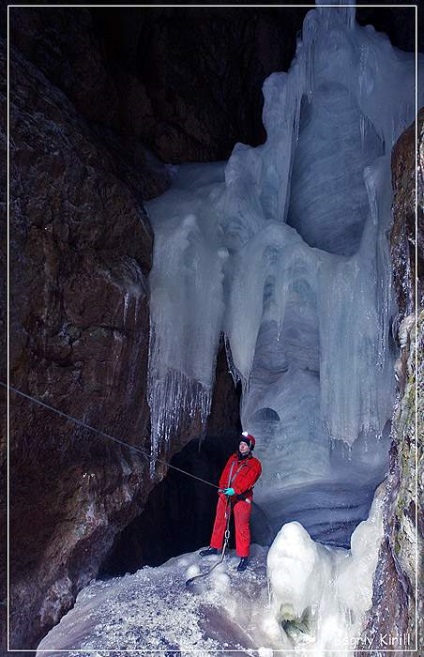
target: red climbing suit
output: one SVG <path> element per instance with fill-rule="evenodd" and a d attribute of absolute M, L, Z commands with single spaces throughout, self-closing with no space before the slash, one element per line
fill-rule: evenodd
<path fill-rule="evenodd" d="M 237 452 L 229 458 L 220 478 L 219 485 L 222 489 L 232 487 L 236 494 L 230 498 L 227 506 L 227 498 L 223 493 L 219 493 L 215 519 L 210 545 L 218 550 L 222 548 L 224 535 L 227 521 L 226 510 L 230 513 L 232 508 L 234 514 L 236 541 L 236 552 L 239 557 L 249 557 L 250 539 L 250 516 L 252 508 L 253 487 L 262 472 L 261 462 L 250 454 L 247 458 L 241 459 Z"/>

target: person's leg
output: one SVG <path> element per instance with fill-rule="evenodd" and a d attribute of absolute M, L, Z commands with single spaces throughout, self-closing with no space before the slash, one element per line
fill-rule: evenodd
<path fill-rule="evenodd" d="M 221 549 L 223 545 L 223 541 L 227 522 L 226 512 L 228 508 L 228 513 L 231 513 L 231 508 L 225 497 L 221 495 L 219 495 L 216 511 L 216 514 L 211 538 L 210 545 L 213 548 L 217 549 Z"/>
<path fill-rule="evenodd" d="M 252 504 L 243 500 L 238 502 L 234 506 L 235 533 L 236 543 L 236 552 L 239 557 L 244 558 L 249 557 L 250 542 L 251 538 L 250 529 L 250 519 Z"/>

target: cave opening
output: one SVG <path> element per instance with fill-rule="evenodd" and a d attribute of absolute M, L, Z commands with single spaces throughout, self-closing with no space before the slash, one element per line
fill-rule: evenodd
<path fill-rule="evenodd" d="M 158 566 L 171 558 L 187 552 L 191 552 L 209 544 L 215 511 L 217 496 L 217 490 L 214 486 L 218 484 L 219 476 L 230 454 L 237 450 L 240 434 L 234 430 L 218 435 L 207 434 L 203 439 L 195 438 L 171 459 L 170 464 L 194 476 L 188 476 L 177 470 L 169 469 L 168 474 L 151 492 L 143 512 L 130 523 L 116 538 L 113 546 L 101 569 L 99 576 L 105 578 L 133 573 L 143 566 Z M 232 540 L 235 533 L 231 527 L 230 547 L 234 547 Z M 194 477 L 201 479 L 214 485 L 210 486 Z"/>

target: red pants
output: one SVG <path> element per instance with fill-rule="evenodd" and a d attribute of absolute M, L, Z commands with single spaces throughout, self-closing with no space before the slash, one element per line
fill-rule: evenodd
<path fill-rule="evenodd" d="M 235 527 L 236 552 L 239 557 L 245 557 L 249 556 L 250 540 L 250 524 L 249 524 L 252 506 L 251 501 L 246 502 L 245 500 L 236 501 L 234 505 L 228 503 L 224 495 L 219 495 L 216 512 L 215 520 L 210 543 L 211 548 L 222 549 L 227 520 L 225 513 L 227 508 L 229 514 L 233 508 Z"/>

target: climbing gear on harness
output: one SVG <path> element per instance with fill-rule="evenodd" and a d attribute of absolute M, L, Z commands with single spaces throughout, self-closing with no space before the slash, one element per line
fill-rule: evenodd
<path fill-rule="evenodd" d="M 210 568 L 210 570 L 204 573 L 202 573 L 191 578 L 186 581 L 186 586 L 188 586 L 196 580 L 209 576 L 214 569 L 223 562 L 226 550 L 229 540 L 230 536 L 230 532 L 229 528 L 231 515 L 231 505 L 228 497 L 227 500 L 226 517 L 227 521 L 226 528 L 224 535 L 224 541 L 220 560 Z M 208 549 L 212 550 L 215 548 L 210 548 Z M 207 553 L 207 550 L 203 551 Z"/>
<path fill-rule="evenodd" d="M 230 487 L 223 490 L 223 493 L 227 496 L 233 496 L 235 493 L 235 489 Z"/>

